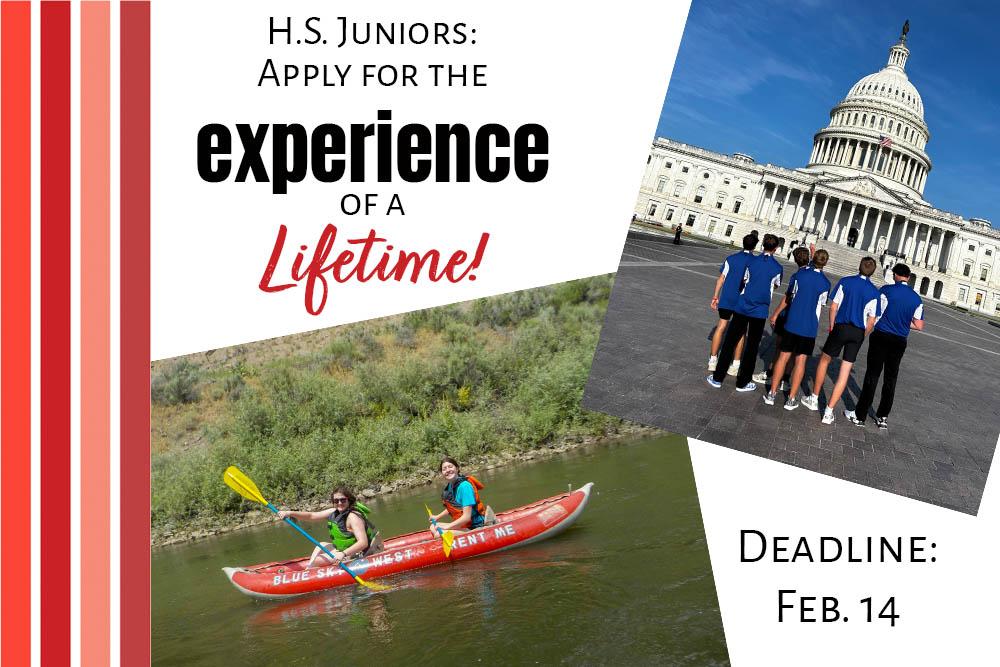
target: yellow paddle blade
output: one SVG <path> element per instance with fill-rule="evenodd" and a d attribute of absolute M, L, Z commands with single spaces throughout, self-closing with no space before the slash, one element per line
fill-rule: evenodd
<path fill-rule="evenodd" d="M 442 532 L 435 522 L 434 525 L 437 529 L 442 542 L 443 552 L 447 558 L 450 554 L 454 540 L 454 534 L 450 531 L 444 531 Z M 425 502 L 425 509 L 427 510 L 429 517 L 433 517 L 433 512 Z"/>
<path fill-rule="evenodd" d="M 234 466 L 230 466 L 225 471 L 223 477 L 225 483 L 231 488 L 242 496 L 250 500 L 266 505 L 267 502 L 253 481 L 247 477 L 244 473 Z"/>
<path fill-rule="evenodd" d="M 442 541 L 443 551 L 446 557 L 449 557 L 452 547 L 454 540 L 454 534 L 450 531 L 444 531 L 441 536 Z"/>
<path fill-rule="evenodd" d="M 355 576 L 354 578 L 357 583 L 363 586 L 372 590 L 381 591 L 390 590 L 391 586 L 384 585 L 373 582 L 370 582 L 363 579 L 361 577 Z"/>

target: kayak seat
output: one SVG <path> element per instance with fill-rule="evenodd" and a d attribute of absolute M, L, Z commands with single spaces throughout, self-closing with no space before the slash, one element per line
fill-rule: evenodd
<path fill-rule="evenodd" d="M 368 548 L 363 552 L 362 556 L 369 556 L 380 552 L 385 549 L 383 540 L 380 532 L 377 532 L 370 541 Z"/>
<path fill-rule="evenodd" d="M 497 523 L 496 515 L 494 511 L 491 506 L 487 505 L 486 508 L 486 513 L 484 517 L 484 526 L 492 525 Z"/>

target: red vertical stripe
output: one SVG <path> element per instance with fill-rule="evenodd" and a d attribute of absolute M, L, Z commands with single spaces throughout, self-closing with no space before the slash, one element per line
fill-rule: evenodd
<path fill-rule="evenodd" d="M 110 664 L 110 522 L 108 510 L 110 503 L 110 108 L 110 4 L 106 1 L 86 0 L 81 3 L 80 80 L 80 207 L 81 213 L 80 316 L 81 486 L 80 491 L 81 569 L 80 618 L 81 667 L 104 667 Z"/>
<path fill-rule="evenodd" d="M 150 56 L 149 52 L 150 6 L 149 1 L 123 1 L 120 8 L 121 52 L 120 170 L 121 252 L 121 425 L 121 665 L 145 665 L 150 663 L 150 474 L 149 312 L 150 220 Z"/>
<path fill-rule="evenodd" d="M 0 441 L 0 501 L 6 510 L 0 516 L 0 560 L 4 563 L 30 563 L 31 513 L 23 510 L 30 507 L 30 400 L 31 396 L 30 299 L 31 286 L 30 241 L 31 108 L 30 81 L 31 56 L 30 41 L 31 10 L 29 1 L 5 1 L 0 6 L 0 382 Z M 5 577 L 0 590 L 0 664 L 11 667 L 30 665 L 30 576 Z"/>
<path fill-rule="evenodd" d="M 48 0 L 41 3 L 41 300 L 40 341 L 41 363 L 40 387 L 41 429 L 41 517 L 66 516 L 71 505 L 70 484 L 70 80 L 70 2 L 63 0 Z M 68 665 L 70 661 L 70 569 L 68 565 L 68 530 L 41 530 L 41 554 L 44 571 L 41 581 L 41 662 L 47 665 Z M 54 562 L 61 563 L 61 567 L 44 567 Z"/>

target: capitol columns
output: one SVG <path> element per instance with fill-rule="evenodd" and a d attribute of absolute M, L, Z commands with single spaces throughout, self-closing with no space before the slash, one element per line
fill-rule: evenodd
<path fill-rule="evenodd" d="M 893 213 L 888 227 L 886 241 L 885 251 L 888 252 L 891 250 L 891 245 L 893 236 L 898 225 L 898 218 L 901 217 L 900 215 Z"/>
<path fill-rule="evenodd" d="M 841 245 L 844 243 L 847 234 L 853 225 L 854 215 L 857 203 L 852 201 L 849 215 L 846 223 L 839 231 L 836 242 Z"/>
<path fill-rule="evenodd" d="M 754 203 L 752 215 L 756 222 L 760 220 L 760 213 L 763 207 L 766 198 L 766 194 L 768 183 L 762 176 L 761 185 L 761 189 L 757 201 Z"/>
<path fill-rule="evenodd" d="M 830 235 L 835 235 L 838 231 L 838 223 L 842 205 L 843 201 L 842 197 L 838 197 L 838 204 L 833 218 L 833 222 L 830 228 Z"/>
<path fill-rule="evenodd" d="M 782 224 L 782 220 L 786 214 L 787 205 L 790 197 L 791 191 L 791 187 L 786 185 L 786 193 L 779 213 L 778 226 L 780 227 Z"/>
<path fill-rule="evenodd" d="M 814 190 L 810 195 L 810 203 L 804 218 L 802 222 L 801 228 L 805 229 L 809 220 L 811 219 L 814 212 L 815 202 L 817 194 Z"/>
<path fill-rule="evenodd" d="M 861 219 L 859 226 L 858 234 L 855 241 L 855 247 L 863 246 L 863 240 L 867 225 L 868 215 L 871 209 L 869 205 L 865 204 Z"/>
<path fill-rule="evenodd" d="M 824 202 L 819 218 L 815 222 L 812 229 L 813 233 L 818 233 L 818 229 L 822 224 L 825 219 L 826 214 L 829 202 L 829 195 L 825 193 L 824 198 Z"/>

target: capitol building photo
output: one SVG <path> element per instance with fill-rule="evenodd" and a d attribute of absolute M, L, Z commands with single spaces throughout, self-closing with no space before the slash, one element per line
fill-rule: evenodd
<path fill-rule="evenodd" d="M 852 276 L 864 255 L 876 258 L 885 272 L 899 261 L 911 266 L 910 283 L 922 297 L 989 315 L 1000 316 L 1000 279 L 997 275 L 1000 232 L 986 220 L 938 209 L 922 196 L 934 165 L 927 149 L 931 137 L 920 93 L 906 75 L 908 23 L 897 42 L 889 48 L 887 63 L 878 71 L 860 79 L 831 110 L 829 123 L 815 134 L 807 166 L 796 168 L 758 164 L 746 153 L 723 154 L 659 137 L 652 144 L 635 209 L 634 221 L 673 230 L 679 225 L 685 235 L 738 245 L 743 236 L 753 231 L 776 234 L 782 241 L 782 256 L 798 245 L 812 245 L 830 252 L 829 273 Z"/>

